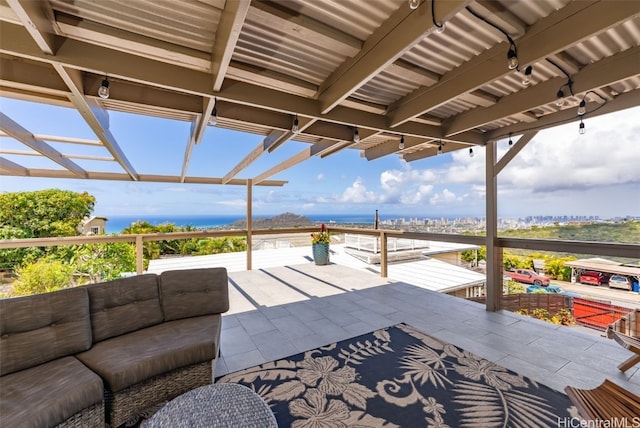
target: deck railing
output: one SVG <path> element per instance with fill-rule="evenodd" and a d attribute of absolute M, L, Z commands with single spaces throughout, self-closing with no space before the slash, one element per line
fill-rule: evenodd
<path fill-rule="evenodd" d="M 124 242 L 134 243 L 136 247 L 136 272 L 141 275 L 144 271 L 143 246 L 144 242 L 170 240 L 233 236 L 244 236 L 250 244 L 253 236 L 285 234 L 307 234 L 318 231 L 318 227 L 306 227 L 304 228 L 258 229 L 223 229 L 211 231 L 180 232 L 144 234 L 87 236 L 17 239 L 0 240 L 0 249 L 7 249 L 31 247 L 41 247 L 103 243 Z M 500 249 L 506 248 L 557 252 L 637 259 L 640 252 L 640 244 L 550 240 L 495 237 L 495 246 Z M 351 234 L 373 237 L 379 242 L 380 256 L 380 276 L 388 277 L 388 238 L 409 240 L 432 241 L 477 245 L 487 245 L 486 236 L 446 234 L 421 232 L 407 232 L 395 230 L 330 226 L 328 232 Z M 252 245 L 247 245 L 247 256 L 246 270 L 252 270 Z M 502 263 L 500 259 L 496 266 L 487 266 L 488 270 L 493 268 L 495 277 L 502 277 Z"/>

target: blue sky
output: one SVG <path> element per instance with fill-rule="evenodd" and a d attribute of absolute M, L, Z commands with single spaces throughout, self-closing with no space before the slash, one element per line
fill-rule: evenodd
<path fill-rule="evenodd" d="M 283 187 L 255 187 L 253 191 L 254 215 L 271 215 L 288 212 L 299 214 L 373 213 L 377 209 L 383 214 L 417 217 L 484 216 L 484 149 L 476 148 L 472 159 L 465 150 L 407 163 L 395 155 L 369 162 L 355 150 L 345 150 L 323 159 L 313 158 L 270 178 L 290 181 Z M 533 215 L 597 215 L 605 218 L 640 214 L 640 107 L 595 118 L 585 117 L 586 133 L 579 136 L 577 122 L 540 132 L 499 175 L 499 216 L 512 218 Z M 247 191 L 245 186 L 224 186 L 29 178 L 0 176 L 0 191 L 23 191 L 53 188 L 88 192 L 97 198 L 94 214 L 103 216 L 168 214 L 185 215 L 244 215 Z M 179 175 L 190 130 L 190 123 L 113 112 L 109 112 L 110 130 L 138 173 Z M 222 177 L 249 153 L 265 137 L 208 127 L 202 142 L 193 149 L 188 175 Z M 31 133 L 90 139 L 98 139 L 75 110 L 0 98 L 0 110 Z M 237 177 L 252 178 L 308 147 L 306 143 L 290 141 L 271 153 L 266 153 Z M 50 143 L 58 152 L 108 156 L 106 149 L 62 143 Z M 59 169 L 54 162 L 36 157 L 4 154 L 6 158 L 27 167 Z M 73 160 L 87 170 L 122 172 L 116 163 L 84 160 Z M 22 144 L 4 136 L 0 141 L 1 149 L 26 149 Z M 499 154 L 508 150 L 507 141 L 500 141 Z"/>

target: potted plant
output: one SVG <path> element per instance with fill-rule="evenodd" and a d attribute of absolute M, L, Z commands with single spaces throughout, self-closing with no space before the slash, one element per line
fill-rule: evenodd
<path fill-rule="evenodd" d="M 320 232 L 311 233 L 312 243 L 312 250 L 314 261 L 316 265 L 327 265 L 329 262 L 329 250 L 330 236 L 324 223 L 321 226 Z"/>

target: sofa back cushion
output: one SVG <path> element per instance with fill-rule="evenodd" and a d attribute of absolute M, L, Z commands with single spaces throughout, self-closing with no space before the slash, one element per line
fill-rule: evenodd
<path fill-rule="evenodd" d="M 90 348 L 92 341 L 89 308 L 89 301 L 87 291 L 83 286 L 42 294 L 4 299 L 0 299 L 0 376 L 26 369 L 62 357 L 84 351 Z"/>
<path fill-rule="evenodd" d="M 86 285 L 89 294 L 93 339 L 94 343 L 163 322 L 162 311 L 160 304 L 157 275 L 153 274 L 144 275 L 134 276 L 96 284 Z"/>
<path fill-rule="evenodd" d="M 228 311 L 229 307 L 228 288 L 228 278 L 226 268 L 221 267 L 217 268 L 194 269 L 166 271 L 160 274 L 160 287 L 162 299 L 162 305 L 165 321 L 168 321 L 204 315 L 222 313 Z"/>

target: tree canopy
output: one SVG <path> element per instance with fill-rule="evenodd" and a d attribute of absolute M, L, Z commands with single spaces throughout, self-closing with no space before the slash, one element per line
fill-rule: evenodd
<path fill-rule="evenodd" d="M 10 228 L 23 230 L 25 237 L 35 238 L 59 236 L 72 236 L 77 235 L 77 228 L 81 221 L 93 211 L 95 203 L 95 197 L 86 192 L 80 193 L 56 189 L 22 192 L 12 192 L 0 193 L 0 228 Z"/>

